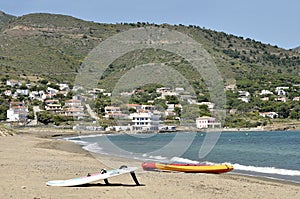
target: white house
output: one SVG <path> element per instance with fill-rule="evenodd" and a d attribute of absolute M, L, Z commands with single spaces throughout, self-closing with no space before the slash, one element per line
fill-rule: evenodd
<path fill-rule="evenodd" d="M 17 89 L 16 91 L 17 97 L 19 95 L 24 96 L 28 96 L 30 91 L 27 89 Z"/>
<path fill-rule="evenodd" d="M 200 129 L 215 128 L 221 128 L 221 123 L 217 122 L 216 123 L 216 118 L 205 116 L 201 116 L 203 117 L 196 118 L 196 127 Z"/>
<path fill-rule="evenodd" d="M 249 103 L 250 97 L 250 93 L 247 91 L 237 91 L 239 92 L 239 96 L 241 96 L 237 99 L 239 99 L 246 103 Z"/>
<path fill-rule="evenodd" d="M 262 90 L 260 94 L 261 95 L 273 95 L 273 92 L 272 92 L 268 90 Z"/>
<path fill-rule="evenodd" d="M 4 90 L 4 95 L 7 96 L 12 96 L 12 91 L 10 90 L 6 90 L 5 92 Z"/>
<path fill-rule="evenodd" d="M 159 130 L 160 122 L 160 115 L 156 115 L 150 112 L 146 112 L 144 113 L 136 113 L 130 114 L 130 118 L 132 119 L 132 129 L 136 131 L 154 131 Z"/>
<path fill-rule="evenodd" d="M 63 91 L 64 90 L 65 91 L 69 91 L 70 89 L 68 84 L 56 84 L 58 85 L 60 90 Z"/>
<path fill-rule="evenodd" d="M 287 92 L 284 90 L 288 90 L 290 88 L 288 87 L 276 87 L 275 91 L 276 91 L 278 96 L 284 95 L 285 96 Z"/>
<path fill-rule="evenodd" d="M 7 80 L 6 83 L 7 86 L 11 86 L 12 87 L 16 86 L 20 86 L 23 84 L 21 82 L 14 80 Z"/>
<path fill-rule="evenodd" d="M 280 97 L 273 99 L 278 102 L 286 102 L 287 100 L 287 98 L 285 97 Z"/>
<path fill-rule="evenodd" d="M 300 101 L 300 97 L 298 96 L 299 97 L 295 97 L 294 96 L 293 101 Z"/>
<path fill-rule="evenodd" d="M 7 110 L 7 121 L 12 122 L 27 122 L 28 111 L 28 107 L 22 102 L 12 102 L 11 101 L 9 110 Z"/>
<path fill-rule="evenodd" d="M 276 118 L 278 117 L 278 114 L 275 112 L 262 112 L 258 114 L 263 117 Z"/>
<path fill-rule="evenodd" d="M 47 93 L 53 95 L 57 94 L 59 91 L 59 90 L 49 87 L 47 89 Z"/>

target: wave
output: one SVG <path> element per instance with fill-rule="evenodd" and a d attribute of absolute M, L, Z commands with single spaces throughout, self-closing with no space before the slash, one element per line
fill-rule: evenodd
<path fill-rule="evenodd" d="M 83 149 L 88 151 L 91 152 L 96 153 L 100 153 L 104 154 L 105 153 L 101 150 L 104 150 L 100 147 L 99 147 L 98 143 L 91 143 L 93 144 L 89 144 L 81 148 L 83 148 Z"/>
<path fill-rule="evenodd" d="M 293 170 L 283 169 L 272 167 L 264 167 L 248 166 L 237 164 L 232 164 L 235 170 L 248 171 L 260 173 L 271 174 L 283 175 L 290 176 L 300 176 L 300 171 L 298 170 Z"/>

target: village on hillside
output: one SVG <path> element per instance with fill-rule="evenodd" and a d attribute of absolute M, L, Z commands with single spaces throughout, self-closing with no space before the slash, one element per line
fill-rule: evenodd
<path fill-rule="evenodd" d="M 78 92 L 84 88 L 63 84 L 56 84 L 43 80 L 37 83 L 26 83 L 15 80 L 7 80 L 1 84 L 2 93 L 1 98 L 2 103 L 1 108 L 1 122 L 5 123 L 11 126 L 58 126 L 67 127 L 82 131 L 132 131 L 136 132 L 151 131 L 175 131 L 183 128 L 181 120 L 185 117 L 183 111 L 183 103 L 192 106 L 197 114 L 188 122 L 197 129 L 220 128 L 231 128 L 221 123 L 218 119 L 213 117 L 214 108 L 215 104 L 209 101 L 200 101 L 186 92 L 184 88 L 174 88 L 154 86 L 150 92 L 141 88 L 125 93 L 121 93 L 120 95 L 132 96 L 128 103 L 117 106 L 110 99 L 112 94 L 103 89 L 96 88 L 83 92 Z M 292 95 L 292 89 L 286 85 L 280 87 L 276 87 L 271 90 L 260 90 L 255 97 L 264 102 L 285 103 L 289 101 L 296 102 L 300 100 L 300 96 Z M 250 92 L 243 90 L 238 90 L 235 85 L 229 85 L 224 88 L 226 92 L 232 92 L 240 103 L 247 104 L 251 101 L 254 96 L 251 96 Z M 276 118 L 284 118 L 283 114 L 271 109 L 269 111 L 261 112 L 257 112 L 257 117 L 265 121 L 269 121 Z M 237 114 L 238 109 L 230 108 L 227 114 L 231 116 Z M 256 126 L 249 127 L 257 127 L 268 124 L 259 122 Z M 299 85 L 293 85 L 293 89 L 299 90 Z M 289 118 L 293 116 L 293 112 L 290 112 Z"/>

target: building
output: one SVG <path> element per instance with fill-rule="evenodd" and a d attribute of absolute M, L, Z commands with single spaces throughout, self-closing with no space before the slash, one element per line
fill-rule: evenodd
<path fill-rule="evenodd" d="M 88 116 L 84 113 L 84 109 L 82 108 L 64 108 L 62 112 L 62 116 L 66 116 L 75 118 L 76 119 L 83 119 Z"/>
<path fill-rule="evenodd" d="M 262 90 L 260 94 L 258 95 L 273 95 L 273 92 L 272 92 L 268 90 Z"/>
<path fill-rule="evenodd" d="M 82 107 L 82 105 L 81 100 L 78 100 L 72 99 L 70 100 L 66 100 L 65 102 L 65 106 L 68 107 Z"/>
<path fill-rule="evenodd" d="M 20 86 L 23 84 L 21 82 L 14 80 L 7 80 L 6 83 L 7 86 L 15 87 L 16 86 Z"/>
<path fill-rule="evenodd" d="M 273 99 L 278 102 L 284 102 L 284 104 L 287 100 L 287 98 L 285 97 L 280 97 Z"/>
<path fill-rule="evenodd" d="M 196 118 L 196 127 L 200 129 L 217 128 L 221 128 L 221 123 L 217 122 L 216 123 L 216 118 L 205 116 L 201 116 L 203 117 Z"/>
<path fill-rule="evenodd" d="M 26 103 L 20 102 L 12 102 L 11 101 L 9 110 L 7 110 L 7 121 L 10 122 L 17 122 L 26 123 L 28 118 L 28 107 L 24 104 Z"/>
<path fill-rule="evenodd" d="M 263 112 L 258 114 L 261 116 L 264 117 L 274 118 L 278 118 L 278 114 L 275 112 Z"/>
<path fill-rule="evenodd" d="M 300 101 L 300 97 L 298 96 L 299 97 L 295 97 L 294 96 L 293 101 Z"/>
<path fill-rule="evenodd" d="M 62 106 L 59 102 L 59 100 L 46 100 L 45 103 L 45 110 L 57 113 L 60 113 L 62 110 Z"/>
<path fill-rule="evenodd" d="M 136 113 L 130 114 L 130 118 L 132 119 L 132 129 L 135 131 L 155 131 L 159 130 L 160 123 L 161 123 L 160 119 L 160 115 L 156 115 L 150 112 L 145 112 L 143 113 Z"/>
<path fill-rule="evenodd" d="M 105 108 L 105 116 L 103 117 L 108 118 L 124 118 L 129 116 L 127 114 L 123 114 L 120 108 L 121 107 L 107 106 Z"/>

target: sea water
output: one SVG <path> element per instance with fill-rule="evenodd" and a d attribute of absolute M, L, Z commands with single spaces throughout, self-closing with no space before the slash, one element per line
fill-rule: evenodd
<path fill-rule="evenodd" d="M 300 183 L 300 131 L 275 131 L 243 132 L 231 132 L 209 133 L 202 132 L 192 133 L 187 132 L 158 134 L 136 134 L 108 135 L 67 138 L 68 140 L 80 143 L 87 150 L 97 153 L 136 159 L 143 161 L 176 162 L 191 163 L 199 163 L 203 162 L 210 163 L 229 163 L 233 165 L 235 173 L 264 177 L 273 178 Z"/>

